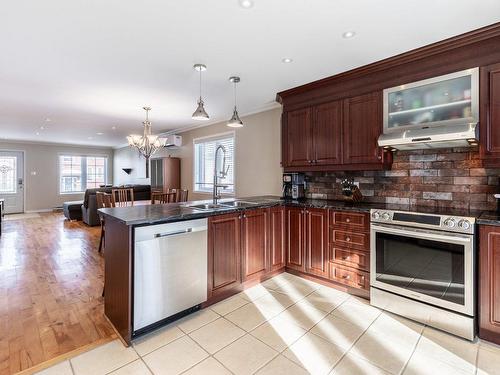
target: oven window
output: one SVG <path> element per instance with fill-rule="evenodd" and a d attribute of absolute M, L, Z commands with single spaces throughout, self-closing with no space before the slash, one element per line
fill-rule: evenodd
<path fill-rule="evenodd" d="M 376 232 L 376 280 L 388 284 L 406 289 L 410 292 L 416 292 L 462 305 L 465 305 L 464 266 L 464 257 L 465 249 L 463 245 L 453 244 Z"/>

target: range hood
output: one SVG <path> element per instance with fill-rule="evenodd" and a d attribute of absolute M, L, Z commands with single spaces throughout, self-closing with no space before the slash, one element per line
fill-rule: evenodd
<path fill-rule="evenodd" d="M 404 150 L 457 147 L 463 147 L 474 146 L 478 144 L 478 123 L 470 123 L 472 124 L 446 125 L 431 127 L 416 128 L 383 134 L 379 137 L 378 144 L 386 149 L 397 150 Z"/>

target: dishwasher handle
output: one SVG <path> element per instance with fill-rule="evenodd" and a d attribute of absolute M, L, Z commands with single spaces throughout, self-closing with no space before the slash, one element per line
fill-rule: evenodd
<path fill-rule="evenodd" d="M 176 235 L 189 233 L 193 232 L 193 228 L 188 228 L 186 229 L 177 231 L 162 233 L 156 233 L 154 236 L 154 238 L 159 238 L 172 236 Z"/>

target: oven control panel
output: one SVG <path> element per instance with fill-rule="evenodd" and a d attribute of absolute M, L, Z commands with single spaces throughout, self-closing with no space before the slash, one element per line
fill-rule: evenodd
<path fill-rule="evenodd" d="M 377 210 L 371 209 L 371 222 L 402 225 L 448 231 L 469 234 L 473 234 L 475 229 L 475 218 L 473 217 L 452 216 L 400 211 L 386 210 Z"/>

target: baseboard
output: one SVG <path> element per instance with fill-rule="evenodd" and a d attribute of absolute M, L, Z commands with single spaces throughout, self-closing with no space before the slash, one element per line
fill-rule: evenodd
<path fill-rule="evenodd" d="M 54 208 L 50 208 L 46 209 L 32 210 L 26 210 L 23 212 L 27 214 L 30 213 L 40 213 L 53 212 L 54 210 Z"/>

